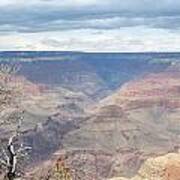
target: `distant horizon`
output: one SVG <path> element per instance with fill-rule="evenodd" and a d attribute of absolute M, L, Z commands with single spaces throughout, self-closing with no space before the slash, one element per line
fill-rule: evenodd
<path fill-rule="evenodd" d="M 162 54 L 160 53 L 165 54 L 163 53 L 170 54 L 180 54 L 180 51 L 118 51 L 120 52 L 116 51 L 73 51 L 69 50 L 71 51 L 57 50 L 0 50 L 0 53 L 9 53 L 26 52 L 50 52 L 59 53 L 57 52 L 62 53 L 60 52 L 65 53 L 83 53 L 92 54 L 90 53 L 95 54 L 148 54 L 152 53 L 157 54 L 155 53 Z"/>

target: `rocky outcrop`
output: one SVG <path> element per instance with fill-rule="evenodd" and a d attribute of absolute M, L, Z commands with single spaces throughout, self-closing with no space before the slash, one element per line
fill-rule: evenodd
<path fill-rule="evenodd" d="M 180 154 L 172 153 L 162 156 L 153 158 L 150 158 L 147 160 L 145 162 L 141 167 L 136 176 L 132 178 L 128 179 L 129 178 L 113 178 L 110 180 L 179 180 L 180 178 Z"/>
<path fill-rule="evenodd" d="M 92 151 L 78 150 L 70 150 L 68 151 L 58 151 L 52 155 L 50 159 L 49 160 L 42 163 L 35 168 L 29 170 L 25 177 L 26 180 L 36 180 L 43 179 L 49 176 L 50 177 L 55 176 L 53 175 L 57 173 L 56 168 L 58 167 L 68 170 L 68 174 L 70 175 L 71 179 L 72 180 L 90 180 L 94 179 L 95 180 L 99 178 L 99 174 L 103 173 L 107 175 L 110 170 L 110 166 L 105 162 L 111 158 L 110 154 L 106 154 L 105 155 L 103 151 L 90 150 Z M 62 175 L 63 172 L 62 171 L 58 173 Z M 57 180 L 61 179 L 62 180 L 67 180 L 62 178 L 57 179 Z M 51 178 L 54 180 L 56 180 L 56 178 Z"/>

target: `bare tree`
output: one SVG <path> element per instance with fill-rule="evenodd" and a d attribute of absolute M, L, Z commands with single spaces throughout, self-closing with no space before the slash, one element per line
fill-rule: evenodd
<path fill-rule="evenodd" d="M 20 170 L 18 173 L 18 169 L 19 163 L 21 158 L 26 156 L 27 154 L 27 150 L 28 150 L 32 149 L 30 147 L 26 146 L 21 142 L 20 141 L 21 132 L 21 128 L 23 121 L 23 116 L 24 112 L 22 108 L 21 107 L 21 103 L 23 91 L 22 87 L 17 84 L 19 83 L 14 83 L 14 76 L 19 69 L 19 68 L 20 67 L 15 64 L 4 63 L 0 64 L 0 127 L 4 128 L 9 126 L 14 127 L 13 130 L 10 127 L 8 134 L 9 138 L 6 137 L 7 142 L 5 143 L 1 143 L 0 162 L 0 168 L 5 170 L 5 175 L 4 179 L 13 180 L 17 177 L 21 175 L 21 174 Z M 8 128 L 5 130 L 8 131 Z"/>

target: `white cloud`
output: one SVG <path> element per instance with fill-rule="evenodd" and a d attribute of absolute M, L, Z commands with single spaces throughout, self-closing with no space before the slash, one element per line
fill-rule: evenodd
<path fill-rule="evenodd" d="M 118 52 L 128 52 L 151 51 L 180 51 L 180 46 L 179 48 L 180 40 L 180 33 L 171 33 L 164 30 L 149 29 L 145 27 L 135 27 L 133 28 L 124 28 L 120 30 L 100 30 L 102 31 L 94 30 L 75 30 L 56 32 L 50 32 L 22 34 L 18 34 L 6 35 L 0 36 L 0 49 L 3 50 L 66 50 L 98 52 L 99 51 L 103 52 L 107 51 Z"/>

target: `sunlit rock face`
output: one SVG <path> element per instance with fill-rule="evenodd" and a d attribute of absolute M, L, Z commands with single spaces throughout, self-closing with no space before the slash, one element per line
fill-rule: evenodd
<path fill-rule="evenodd" d="M 180 154 L 178 153 L 171 153 L 166 155 L 158 157 L 150 158 L 144 162 L 137 174 L 137 175 L 132 178 L 128 178 L 118 177 L 113 178 L 110 180 L 155 180 L 153 179 L 160 180 L 179 180 L 180 174 Z"/>

